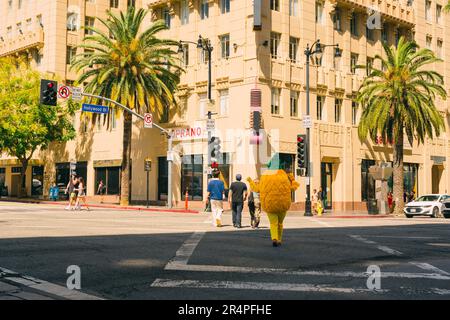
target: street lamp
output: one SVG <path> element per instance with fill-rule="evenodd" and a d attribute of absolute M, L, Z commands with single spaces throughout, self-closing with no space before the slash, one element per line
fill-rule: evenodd
<path fill-rule="evenodd" d="M 316 54 L 320 60 L 322 58 L 324 49 L 327 47 L 335 47 L 334 57 L 341 57 L 342 52 L 339 48 L 339 44 L 327 45 L 323 45 L 320 43 L 320 39 L 316 40 L 310 48 L 308 44 L 304 53 L 306 57 L 306 115 L 309 116 L 310 114 L 310 76 L 309 72 L 310 62 L 310 58 Z M 308 126 L 306 129 L 306 139 L 308 147 L 306 151 L 307 153 L 306 158 L 308 162 L 306 175 L 308 180 L 306 188 L 306 193 L 307 193 L 305 205 L 305 216 L 312 216 L 311 205 L 311 194 L 310 190 L 311 176 L 310 147 L 310 129 Z"/>

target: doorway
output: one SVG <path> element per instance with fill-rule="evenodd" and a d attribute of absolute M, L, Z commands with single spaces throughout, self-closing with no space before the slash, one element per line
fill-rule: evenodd
<path fill-rule="evenodd" d="M 443 167 L 439 165 L 433 165 L 432 168 L 432 193 L 435 194 L 439 194 L 440 192 L 439 188 L 443 171 Z"/>
<path fill-rule="evenodd" d="M 332 209 L 332 181 L 333 177 L 332 172 L 332 163 L 328 163 L 322 162 L 321 165 L 321 185 L 323 192 L 324 201 L 324 205 L 325 209 Z"/>
<path fill-rule="evenodd" d="M 168 194 L 168 164 L 167 157 L 158 157 L 158 200 L 167 200 Z"/>

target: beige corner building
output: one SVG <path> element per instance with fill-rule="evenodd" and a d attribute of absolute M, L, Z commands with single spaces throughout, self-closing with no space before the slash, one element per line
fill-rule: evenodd
<path fill-rule="evenodd" d="M 212 110 L 216 131 L 212 134 L 221 138 L 220 170 L 227 186 L 237 173 L 254 178 L 265 170 L 270 162 L 296 174 L 297 134 L 305 134 L 302 118 L 306 115 L 306 92 L 305 48 L 317 40 L 326 45 L 339 44 L 340 58 L 333 47 L 325 48 L 322 56 L 316 56 L 310 67 L 310 95 L 312 175 L 311 188 L 324 188 L 327 207 L 333 210 L 366 210 L 366 201 L 375 197 L 375 184 L 368 171 L 371 165 L 392 162 L 392 148 L 360 141 L 357 135 L 357 127 L 361 111 L 353 101 L 366 72 L 354 66 L 373 64 L 375 55 L 382 54 L 382 41 L 394 46 L 401 36 L 413 38 L 422 46 L 433 50 L 445 61 L 433 67 L 445 76 L 445 87 L 450 92 L 450 32 L 450 15 L 442 12 L 445 0 L 325 0 L 136 0 L 55 0 L 31 1 L 9 0 L 0 3 L 0 56 L 25 54 L 40 71 L 54 74 L 69 86 L 76 78 L 68 63 L 85 35 L 84 25 L 100 25 L 94 17 L 105 17 L 108 9 L 118 12 L 132 5 L 150 9 L 145 25 L 162 18 L 170 28 L 162 36 L 183 41 L 180 56 L 185 69 L 178 94 L 180 105 L 179 110 L 155 117 L 155 121 L 174 133 L 173 171 L 172 182 L 174 203 L 182 207 L 187 189 L 191 201 L 198 205 L 205 199 L 208 167 L 206 113 Z M 88 195 L 95 195 L 99 180 L 103 180 L 112 199 L 119 194 L 122 138 L 121 112 L 112 112 L 93 126 L 87 116 L 79 113 L 73 121 L 79 134 L 74 141 L 37 153 L 27 174 L 27 189 L 30 195 L 47 197 L 49 186 L 55 183 L 61 186 L 67 183 L 71 162 L 76 164 L 76 171 L 87 178 Z M 405 146 L 405 188 L 418 194 L 450 192 L 450 179 L 448 166 L 450 162 L 448 115 L 449 102 L 437 100 L 436 105 L 446 120 L 447 129 L 445 133 L 421 146 Z M 136 119 L 133 130 L 131 196 L 134 202 L 146 200 L 146 174 L 143 160 L 151 157 L 150 200 L 164 203 L 167 199 L 167 140 L 157 129 L 144 129 L 141 121 Z M 5 185 L 10 196 L 16 195 L 19 187 L 19 162 L 3 154 L 0 160 L 0 185 Z M 254 134 L 250 124 L 250 92 L 256 88 L 262 91 L 262 145 L 252 144 Z M 196 46 L 199 35 L 210 40 L 213 49 L 211 58 L 212 102 L 208 102 L 208 55 Z M 304 206 L 306 179 L 297 177 L 302 186 L 293 196 L 297 209 Z M 261 10 L 254 9 L 261 2 Z"/>

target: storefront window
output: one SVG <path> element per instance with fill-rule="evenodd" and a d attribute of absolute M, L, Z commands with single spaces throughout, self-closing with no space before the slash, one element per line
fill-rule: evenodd
<path fill-rule="evenodd" d="M 103 193 L 109 195 L 118 195 L 120 192 L 120 167 L 103 167 L 99 168 L 95 168 L 95 178 L 96 194 L 98 191 L 98 187 L 101 180 L 102 180 L 105 187 Z"/>
<path fill-rule="evenodd" d="M 181 184 L 182 200 L 186 199 L 185 198 L 185 194 L 187 188 L 188 189 L 189 195 L 189 200 L 203 201 L 203 159 L 202 155 L 186 155 L 182 157 L 181 180 Z"/>
<path fill-rule="evenodd" d="M 69 181 L 71 171 L 70 170 L 70 164 L 71 163 L 68 162 L 64 163 L 57 163 L 56 166 L 56 185 L 60 188 L 60 192 L 65 190 L 66 187 Z M 74 172 L 74 173 L 82 177 L 86 182 L 87 180 L 87 162 L 79 162 L 76 164 L 76 168 Z"/>
<path fill-rule="evenodd" d="M 7 196 L 6 187 L 5 189 L 6 179 L 6 172 L 5 168 L 0 168 L 0 196 Z"/>
<path fill-rule="evenodd" d="M 44 171 L 44 167 L 42 166 L 33 166 L 32 169 L 32 196 L 39 196 L 43 195 L 43 185 Z"/>
<path fill-rule="evenodd" d="M 361 197 L 362 201 L 366 201 L 370 200 L 375 199 L 375 181 L 369 173 L 369 168 L 374 165 L 375 165 L 375 160 L 370 160 L 364 159 L 362 160 L 361 169 Z"/>
<path fill-rule="evenodd" d="M 417 197 L 418 183 L 418 164 L 410 163 L 404 163 L 403 167 L 404 169 L 404 201 L 407 201 L 408 197 L 413 193 L 414 193 L 414 197 Z M 388 181 L 389 191 L 393 192 L 393 176 L 391 176 L 391 177 Z"/>

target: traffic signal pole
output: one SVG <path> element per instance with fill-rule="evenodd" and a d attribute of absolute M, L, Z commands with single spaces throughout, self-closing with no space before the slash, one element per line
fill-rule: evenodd
<path fill-rule="evenodd" d="M 153 126 L 157 128 L 167 136 L 168 142 L 168 148 L 167 152 L 169 157 L 167 158 L 168 164 L 168 208 L 173 208 L 172 201 L 172 167 L 173 163 L 172 154 L 172 144 L 173 138 L 170 132 L 157 124 L 153 122 Z M 108 98 L 101 96 L 86 93 L 82 93 L 82 96 L 98 99 L 109 102 L 119 107 L 135 116 L 144 121 L 144 116 L 139 114 L 127 107 L 118 102 Z"/>
<path fill-rule="evenodd" d="M 307 148 L 306 153 L 307 168 L 306 172 L 307 180 L 306 188 L 305 211 L 305 216 L 312 216 L 311 205 L 311 186 L 310 188 L 311 181 L 311 177 L 310 170 L 311 172 L 310 153 L 310 129 L 308 126 L 306 129 L 306 142 Z M 309 116 L 310 114 L 310 61 L 311 51 L 308 47 L 305 51 L 306 59 L 306 115 Z"/>

